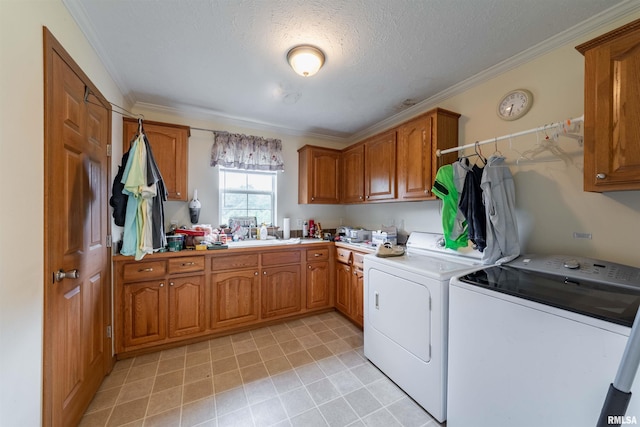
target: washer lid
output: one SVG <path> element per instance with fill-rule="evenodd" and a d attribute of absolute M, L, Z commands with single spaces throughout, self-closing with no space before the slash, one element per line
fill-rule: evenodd
<path fill-rule="evenodd" d="M 628 287 L 618 286 L 591 280 L 516 268 L 508 265 L 490 267 L 483 270 L 473 272 L 460 277 L 459 281 L 491 290 L 596 318 L 631 327 L 640 303 L 640 287 Z"/>

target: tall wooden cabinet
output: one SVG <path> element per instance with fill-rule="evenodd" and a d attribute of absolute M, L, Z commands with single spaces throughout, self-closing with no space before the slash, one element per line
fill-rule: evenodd
<path fill-rule="evenodd" d="M 597 192 L 640 189 L 640 20 L 636 20 L 624 26 L 576 47 L 585 57 L 585 118 L 584 141 L 584 190 Z"/>
<path fill-rule="evenodd" d="M 458 120 L 461 115 L 442 109 L 435 109 L 400 126 L 398 133 L 398 199 L 402 201 L 427 200 L 436 198 L 431 191 L 439 163 L 446 164 L 455 161 L 456 153 L 448 154 L 439 159 L 436 155 L 436 150 L 451 148 L 458 145 Z"/>
<path fill-rule="evenodd" d="M 306 307 L 309 309 L 327 307 L 331 307 L 331 271 L 329 257 L 329 248 L 321 248 L 323 249 L 306 250 L 307 267 L 306 274 Z"/>
<path fill-rule="evenodd" d="M 177 125 L 148 121 L 143 121 L 144 132 L 151 146 L 154 157 L 162 175 L 165 186 L 168 192 L 168 200 L 183 201 L 188 200 L 187 187 L 187 181 L 188 139 L 190 135 L 190 127 Z M 128 151 L 134 138 L 138 133 L 138 120 L 124 117 L 123 122 L 123 152 Z"/>
<path fill-rule="evenodd" d="M 298 150 L 299 158 L 298 202 L 302 204 L 335 204 L 339 203 L 339 169 L 340 151 L 321 147 L 306 145 Z"/>

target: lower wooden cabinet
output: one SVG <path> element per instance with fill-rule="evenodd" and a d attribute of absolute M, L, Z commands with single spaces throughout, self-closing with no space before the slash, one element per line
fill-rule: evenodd
<path fill-rule="evenodd" d="M 327 307 L 331 307 L 332 303 L 331 292 L 331 273 L 330 252 L 328 248 L 306 250 L 306 256 L 307 263 L 306 272 L 306 308 L 311 309 Z"/>
<path fill-rule="evenodd" d="M 177 337 L 199 333 L 205 330 L 205 324 L 206 320 L 205 311 L 205 279 L 204 275 L 175 278 L 169 279 L 168 294 L 168 318 L 169 324 L 168 332 L 169 338 Z"/>
<path fill-rule="evenodd" d="M 167 294 L 164 280 L 154 281 L 126 284 L 123 287 L 123 295 L 124 309 L 122 322 L 123 326 L 122 345 L 126 348 L 165 340 L 167 335 Z"/>
<path fill-rule="evenodd" d="M 211 275 L 211 321 L 210 328 L 216 328 L 243 324 L 249 322 L 253 322 L 259 318 L 259 310 L 258 306 L 259 298 L 260 276 L 257 268 L 255 269 L 215 273 Z"/>
<path fill-rule="evenodd" d="M 299 265 L 291 265 L 289 266 L 273 267 L 263 270 L 261 280 L 261 284 L 262 318 L 266 318 L 299 312 L 301 309 L 301 290 L 300 281 L 301 277 Z"/>
<path fill-rule="evenodd" d="M 363 327 L 364 315 L 364 290 L 363 259 L 364 253 L 353 251 L 343 248 L 336 248 L 336 270 L 335 282 L 336 286 L 335 303 L 335 307 L 362 328 Z"/>
<path fill-rule="evenodd" d="M 335 305 L 338 310 L 345 314 L 349 313 L 351 309 L 351 267 L 349 264 L 337 263 L 336 268 L 336 284 Z"/>
<path fill-rule="evenodd" d="M 125 284 L 123 288 L 124 309 L 123 330 L 123 347 L 132 347 L 152 343 L 159 343 L 168 339 L 205 331 L 204 276 L 200 275 L 166 280 L 162 280 Z"/>
<path fill-rule="evenodd" d="M 144 261 L 134 261 L 131 257 L 117 256 L 114 260 L 115 348 L 118 355 L 124 357 L 163 348 L 189 340 L 200 339 L 255 326 L 282 318 L 331 309 L 334 305 L 334 277 L 333 244 L 323 243 L 276 249 L 211 251 L 201 255 L 194 252 L 148 254 Z"/>

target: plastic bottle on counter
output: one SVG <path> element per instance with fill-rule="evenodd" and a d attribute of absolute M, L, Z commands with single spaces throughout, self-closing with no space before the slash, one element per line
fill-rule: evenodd
<path fill-rule="evenodd" d="M 259 239 L 262 240 L 267 240 L 268 232 L 266 225 L 263 223 L 260 229 L 259 235 Z"/>
<path fill-rule="evenodd" d="M 303 225 L 303 227 L 302 234 L 303 238 L 309 237 L 309 226 L 307 221 L 305 221 Z"/>

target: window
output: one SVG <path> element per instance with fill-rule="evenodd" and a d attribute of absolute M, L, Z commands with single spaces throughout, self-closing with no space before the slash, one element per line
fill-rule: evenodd
<path fill-rule="evenodd" d="M 248 171 L 233 169 L 228 169 L 220 167 L 219 172 L 219 218 L 221 223 L 228 223 L 230 217 L 255 216 L 257 220 L 257 225 L 264 223 L 270 225 L 275 224 L 276 208 L 276 171 Z"/>

